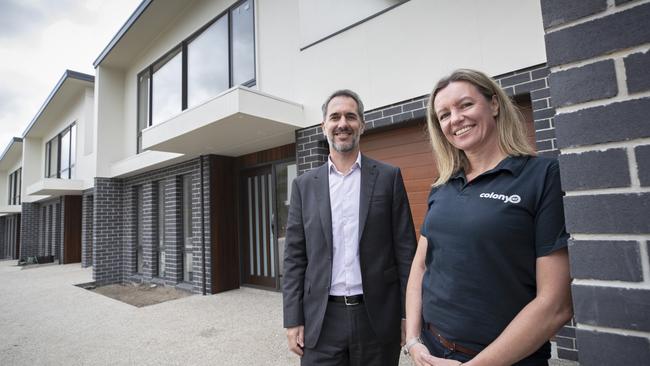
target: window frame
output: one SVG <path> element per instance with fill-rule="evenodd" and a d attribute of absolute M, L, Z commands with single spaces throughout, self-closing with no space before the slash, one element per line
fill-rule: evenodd
<path fill-rule="evenodd" d="M 21 205 L 21 190 L 22 178 L 21 180 L 22 166 L 10 173 L 8 177 L 9 182 L 8 183 L 8 205 Z"/>
<path fill-rule="evenodd" d="M 255 12 L 255 0 L 238 0 L 226 9 L 172 48 L 148 66 L 139 72 L 136 76 L 137 90 L 136 117 L 136 154 L 142 153 L 142 130 L 152 126 L 152 101 L 152 97 L 154 92 L 152 83 L 155 67 L 162 62 L 168 59 L 171 54 L 177 51 L 181 54 L 181 109 L 180 113 L 188 109 L 188 68 L 187 45 L 190 43 L 221 18 L 226 16 L 228 20 L 228 78 L 229 84 L 228 89 L 234 87 L 233 82 L 233 38 L 232 11 L 248 1 L 250 1 L 253 13 L 252 31 L 253 37 L 252 58 L 253 56 L 253 75 L 252 79 L 238 85 L 249 87 L 256 85 L 257 77 L 257 69 L 256 48 L 257 42 L 256 35 Z M 147 86 L 149 91 L 147 101 L 148 106 L 147 120 L 142 129 L 140 127 L 140 113 L 141 107 L 140 94 L 142 86 L 140 84 L 140 78 L 148 73 L 149 75 Z"/>
<path fill-rule="evenodd" d="M 76 160 L 77 123 L 73 122 L 56 135 L 45 144 L 45 164 L 44 178 L 53 178 L 72 179 L 75 166 L 76 168 L 77 158 Z M 69 133 L 68 144 L 69 142 L 68 157 L 68 166 L 64 169 L 62 169 L 61 162 L 62 139 L 66 133 Z M 51 164 L 52 160 L 52 142 L 56 140 L 57 145 L 56 148 L 56 164 L 57 162 L 56 172 L 52 172 L 52 168 Z M 67 177 L 61 177 L 65 170 Z"/>

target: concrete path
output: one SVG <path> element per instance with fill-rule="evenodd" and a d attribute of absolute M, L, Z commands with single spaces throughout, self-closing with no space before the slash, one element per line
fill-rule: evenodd
<path fill-rule="evenodd" d="M 17 261 L 0 261 L 0 365 L 274 365 L 299 365 L 298 359 L 287 352 L 286 340 L 282 326 L 281 293 L 245 288 L 216 295 L 206 296 L 197 295 L 146 307 L 138 308 L 81 288 L 74 284 L 92 282 L 91 269 L 82 269 L 79 264 L 42 266 L 23 270 L 15 265 Z M 409 360 L 403 359 L 400 365 L 410 365 Z"/>

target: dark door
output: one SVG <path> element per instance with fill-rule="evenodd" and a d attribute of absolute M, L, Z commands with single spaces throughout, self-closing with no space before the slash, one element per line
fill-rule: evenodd
<path fill-rule="evenodd" d="M 15 232 L 16 237 L 15 250 L 14 254 L 13 259 L 18 259 L 20 254 L 20 232 L 21 214 L 19 214 L 14 217 L 16 217 Z"/>
<path fill-rule="evenodd" d="M 81 196 L 64 196 L 64 227 L 63 256 L 62 263 L 64 264 L 81 262 L 81 217 L 82 211 Z"/>
<path fill-rule="evenodd" d="M 242 171 L 240 189 L 242 200 L 242 239 L 241 243 L 243 247 L 243 282 L 249 284 L 277 288 L 279 271 L 277 267 L 277 244 L 273 230 L 275 217 L 274 212 L 275 200 L 274 196 L 275 190 L 272 175 L 271 165 Z"/>

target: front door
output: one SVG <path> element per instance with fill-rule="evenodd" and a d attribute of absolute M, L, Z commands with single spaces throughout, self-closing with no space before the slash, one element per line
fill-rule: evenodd
<path fill-rule="evenodd" d="M 274 212 L 275 198 L 271 165 L 242 171 L 242 180 L 241 187 L 243 222 L 242 230 L 243 261 L 243 282 L 249 284 L 277 288 L 278 284 L 278 266 L 277 245 L 274 233 L 275 217 Z"/>

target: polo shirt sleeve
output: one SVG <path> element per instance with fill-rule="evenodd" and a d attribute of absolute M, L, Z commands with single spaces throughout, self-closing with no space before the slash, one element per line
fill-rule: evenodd
<path fill-rule="evenodd" d="M 420 232 L 421 236 L 427 237 L 427 239 L 431 236 L 427 235 L 429 234 L 427 230 L 427 219 L 429 211 L 434 201 L 434 195 L 437 191 L 439 187 L 432 187 L 427 199 L 427 211 L 425 214 L 423 222 L 420 228 Z"/>
<path fill-rule="evenodd" d="M 543 189 L 538 202 L 535 220 L 535 240 L 536 256 L 539 257 L 545 256 L 559 249 L 567 247 L 569 235 L 566 231 L 562 197 L 564 196 L 561 187 L 558 161 L 554 160 L 547 166 Z"/>

